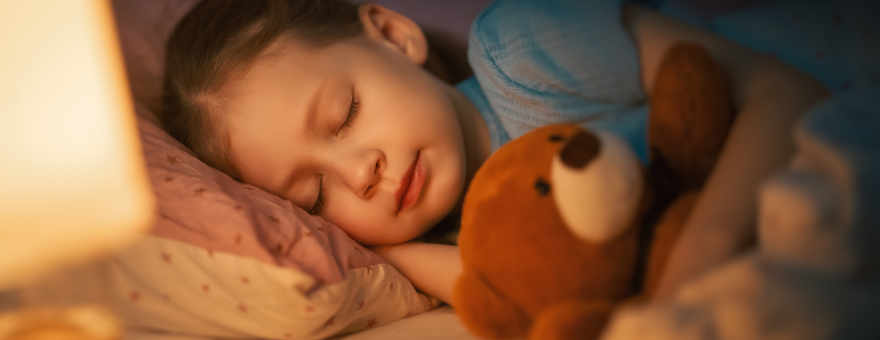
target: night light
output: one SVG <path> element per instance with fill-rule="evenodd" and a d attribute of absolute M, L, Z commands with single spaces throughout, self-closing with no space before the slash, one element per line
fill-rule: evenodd
<path fill-rule="evenodd" d="M 154 203 L 138 138 L 134 110 L 109 2 L 98 0 L 44 0 L 32 1 L 0 0 L 0 98 L 0 290 L 19 285 L 66 266 L 86 262 L 125 246 L 143 232 L 152 216 Z"/>

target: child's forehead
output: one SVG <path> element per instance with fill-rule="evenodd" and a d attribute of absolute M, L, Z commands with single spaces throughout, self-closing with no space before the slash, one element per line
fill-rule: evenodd
<path fill-rule="evenodd" d="M 275 63 L 285 58 L 293 58 L 297 57 L 301 58 L 315 55 L 319 53 L 319 48 L 315 47 L 288 33 L 281 35 L 272 42 L 266 46 L 266 48 L 258 54 L 253 63 L 256 64 L 270 64 Z"/>
<path fill-rule="evenodd" d="M 362 40 L 360 36 L 342 39 L 337 41 L 321 43 L 311 42 L 298 36 L 294 33 L 290 32 L 285 32 L 280 35 L 274 40 L 260 53 L 258 58 L 263 59 L 271 59 L 283 56 L 318 56 L 322 54 L 332 53 L 342 47 L 352 47 L 352 42 Z"/>
<path fill-rule="evenodd" d="M 305 102 L 325 103 L 323 92 L 338 93 L 350 80 L 344 68 L 339 67 L 338 57 L 321 52 L 304 51 L 299 44 L 280 42 L 274 49 L 274 53 L 256 61 L 242 74 L 229 84 L 227 99 L 223 115 L 229 124 L 236 125 L 235 121 L 249 117 L 270 115 L 285 116 L 293 112 L 300 112 Z M 328 91 L 317 91 L 324 88 Z"/>
<path fill-rule="evenodd" d="M 282 76 L 296 77 L 297 82 L 314 82 L 318 79 L 330 77 L 350 77 L 357 64 L 363 65 L 367 61 L 376 58 L 361 58 L 367 54 L 375 51 L 370 45 L 369 39 L 351 38 L 323 46 L 317 46 L 288 35 L 275 40 L 250 63 L 244 66 L 241 73 L 236 76 L 229 89 L 231 94 L 239 93 L 243 86 L 248 87 L 259 87 L 264 78 Z"/>
<path fill-rule="evenodd" d="M 242 67 L 241 71 L 229 84 L 229 92 L 234 97 L 274 83 L 278 83 L 278 77 L 294 77 L 302 82 L 317 76 L 326 69 L 327 56 L 318 51 L 303 44 L 289 39 L 278 39 L 272 43 L 252 61 Z"/>

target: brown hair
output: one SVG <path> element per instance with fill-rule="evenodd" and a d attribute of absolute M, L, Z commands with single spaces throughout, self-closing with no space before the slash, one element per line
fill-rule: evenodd
<path fill-rule="evenodd" d="M 202 0 L 178 23 L 167 44 L 162 100 L 161 120 L 168 132 L 191 150 L 200 160 L 239 180 L 238 170 L 232 165 L 227 145 L 221 138 L 217 119 L 211 115 L 225 103 L 227 85 L 245 70 L 274 41 L 285 33 L 292 33 L 303 42 L 319 47 L 361 34 L 363 28 L 358 16 L 357 5 L 339 0 Z M 462 80 L 472 73 L 467 64 L 463 46 L 446 36 L 435 32 L 425 32 L 429 43 L 429 56 L 423 67 L 443 80 L 452 83 Z"/>

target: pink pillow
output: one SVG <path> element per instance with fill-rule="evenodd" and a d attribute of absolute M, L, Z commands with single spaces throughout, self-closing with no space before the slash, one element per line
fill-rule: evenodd
<path fill-rule="evenodd" d="M 196 1 L 192 0 L 114 0 L 114 8 L 132 90 L 139 118 L 139 127 L 150 179 L 158 201 L 157 216 L 148 237 L 128 251 L 120 254 L 111 271 L 116 283 L 117 304 L 126 323 L 132 326 L 210 336 L 241 336 L 271 338 L 321 337 L 368 328 L 428 310 L 438 303 L 415 291 L 409 282 L 384 260 L 355 242 L 336 226 L 308 213 L 289 202 L 252 186 L 240 183 L 201 162 L 159 127 L 154 113 L 159 108 L 164 44 L 174 25 Z M 267 298 L 247 289 L 256 285 L 259 279 L 261 284 L 288 287 Z M 240 317 L 245 315 L 259 319 L 257 326 Z"/>
<path fill-rule="evenodd" d="M 185 148 L 162 130 L 144 119 L 139 119 L 139 126 L 150 178 L 158 203 L 157 218 L 149 233 L 155 236 L 180 241 L 212 251 L 226 252 L 301 271 L 316 278 L 320 284 L 333 284 L 345 280 L 347 270 L 388 263 L 348 237 L 341 229 L 319 217 L 312 216 L 290 202 L 249 185 L 240 183 L 203 163 L 188 153 Z"/>

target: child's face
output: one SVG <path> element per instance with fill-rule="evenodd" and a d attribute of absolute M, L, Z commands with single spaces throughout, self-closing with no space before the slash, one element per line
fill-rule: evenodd
<path fill-rule="evenodd" d="M 287 199 L 305 210 L 314 212 L 345 230 L 351 237 L 365 244 L 392 244 L 409 240 L 423 233 L 450 212 L 461 196 L 465 180 L 465 151 L 459 119 L 449 96 L 450 87 L 429 74 L 389 44 L 362 36 L 318 49 L 308 47 L 291 39 L 281 43 L 278 54 L 258 60 L 241 79 L 235 81 L 229 105 L 220 120 L 226 131 L 233 161 L 244 181 Z M 323 198 L 323 205 L 319 204 L 319 193 Z"/>

